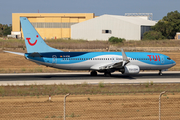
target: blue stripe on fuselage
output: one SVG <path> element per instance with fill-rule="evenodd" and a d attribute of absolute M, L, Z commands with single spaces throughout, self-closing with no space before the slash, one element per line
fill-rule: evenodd
<path fill-rule="evenodd" d="M 68 64 L 79 63 L 84 61 L 87 61 L 86 58 L 93 58 L 104 55 L 118 55 L 120 58 L 122 55 L 122 53 L 120 52 L 51 52 L 49 53 L 38 53 L 43 56 L 41 57 L 27 57 L 32 53 L 26 53 L 25 55 L 27 58 L 37 60 L 43 62 L 50 61 L 48 62 L 52 63 L 52 56 L 56 56 L 57 58 L 57 64 Z M 128 58 L 132 58 L 145 63 L 153 65 L 164 65 L 171 64 L 170 62 L 165 62 L 167 58 L 167 56 L 162 54 L 157 53 L 143 52 L 126 52 L 126 54 Z M 63 61 L 63 58 L 83 58 L 83 60 L 75 60 Z M 162 59 L 164 59 L 164 63 L 162 64 Z M 85 57 L 85 60 L 84 59 Z"/>

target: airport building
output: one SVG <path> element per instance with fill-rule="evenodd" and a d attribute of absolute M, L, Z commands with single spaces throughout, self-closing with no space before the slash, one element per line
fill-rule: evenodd
<path fill-rule="evenodd" d="M 152 28 L 150 27 L 153 26 L 157 23 L 154 21 L 150 20 L 149 21 L 147 17 L 137 16 L 126 16 L 108 15 L 103 15 L 92 19 L 88 20 L 71 26 L 71 38 L 74 39 L 94 40 L 107 40 L 112 36 L 121 38 L 125 38 L 127 40 L 141 40 L 144 32 L 148 31 Z"/>
<path fill-rule="evenodd" d="M 20 17 L 27 17 L 29 21 L 30 21 L 37 31 L 42 37 L 44 39 L 50 39 L 55 38 L 53 39 L 64 38 L 71 38 L 71 25 L 79 23 L 84 21 L 89 20 L 96 17 L 95 16 L 94 13 L 12 13 L 12 30 L 11 35 L 15 35 L 16 37 L 23 38 L 23 34 L 20 23 Z"/>
<path fill-rule="evenodd" d="M 155 26 L 156 22 L 151 20 L 148 20 L 148 17 L 140 16 L 128 16 L 108 15 L 104 15 L 96 17 L 94 13 L 13 13 L 12 16 L 12 29 L 11 36 L 15 36 L 21 38 L 23 38 L 23 34 L 20 23 L 20 17 L 27 17 L 37 31 L 42 37 L 44 39 L 50 39 L 69 38 L 74 39 L 95 40 L 107 40 L 112 36 L 121 38 L 125 38 L 127 40 L 141 40 L 144 32 L 151 30 L 151 26 Z"/>

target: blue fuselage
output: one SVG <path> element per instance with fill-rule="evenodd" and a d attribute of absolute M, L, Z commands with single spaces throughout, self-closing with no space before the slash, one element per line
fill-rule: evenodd
<path fill-rule="evenodd" d="M 91 70 L 91 67 L 97 64 L 106 64 L 117 63 L 122 61 L 122 53 L 120 52 L 51 52 L 47 53 L 40 53 L 39 52 L 40 56 L 31 56 L 31 53 L 26 53 L 25 56 L 26 58 L 39 64 L 62 69 L 82 70 Z M 142 70 L 160 70 L 167 69 L 175 65 L 176 64 L 175 61 L 174 61 L 167 56 L 162 54 L 157 53 L 143 52 L 126 52 L 126 54 L 130 62 L 128 65 L 137 65 Z"/>

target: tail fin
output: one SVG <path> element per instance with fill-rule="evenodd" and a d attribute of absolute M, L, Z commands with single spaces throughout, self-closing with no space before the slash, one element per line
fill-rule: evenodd
<path fill-rule="evenodd" d="M 26 46 L 27 50 L 28 53 L 32 53 L 37 52 L 41 53 L 42 52 L 62 52 L 62 51 L 51 47 L 46 44 L 39 34 L 32 25 L 26 17 L 20 17 L 21 25 L 23 32 Z"/>

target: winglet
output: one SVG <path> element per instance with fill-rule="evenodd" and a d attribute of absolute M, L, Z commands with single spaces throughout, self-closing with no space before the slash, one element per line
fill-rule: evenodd
<path fill-rule="evenodd" d="M 123 60 L 123 65 L 121 66 L 124 66 L 128 63 L 130 62 L 125 53 L 123 49 L 121 49 Z"/>

